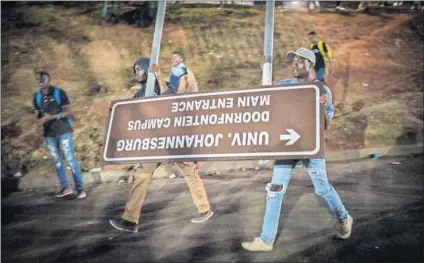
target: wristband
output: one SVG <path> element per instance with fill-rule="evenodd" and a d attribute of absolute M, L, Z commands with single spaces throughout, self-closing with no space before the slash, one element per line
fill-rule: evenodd
<path fill-rule="evenodd" d="M 59 120 L 61 119 L 62 115 L 63 114 L 59 113 L 56 115 L 56 119 Z"/>

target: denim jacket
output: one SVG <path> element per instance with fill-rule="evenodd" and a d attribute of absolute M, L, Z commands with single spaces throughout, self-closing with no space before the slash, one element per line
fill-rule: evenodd
<path fill-rule="evenodd" d="M 331 91 L 328 86 L 324 85 L 323 84 L 324 92 L 328 97 L 328 101 L 326 105 L 325 106 L 325 111 L 327 120 L 331 120 L 333 118 L 334 114 L 334 108 L 332 99 L 332 95 Z M 298 79 L 294 78 L 290 78 L 288 79 L 280 80 L 279 84 L 299 84 L 299 83 Z"/>

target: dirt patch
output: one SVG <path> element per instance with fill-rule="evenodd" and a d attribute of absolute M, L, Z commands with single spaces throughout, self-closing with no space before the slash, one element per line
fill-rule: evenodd
<path fill-rule="evenodd" d="M 396 15 L 383 26 L 376 29 L 361 39 L 339 46 L 334 52 L 336 59 L 336 74 L 328 78 L 328 82 L 334 93 L 336 108 L 336 117 L 334 125 L 327 135 L 328 147 L 335 149 L 358 148 L 374 146 L 422 143 L 422 120 L 418 111 L 422 112 L 423 103 L 417 100 L 413 103 L 409 103 L 411 97 L 422 96 L 422 84 L 415 76 L 422 75 L 422 69 L 415 66 L 423 63 L 422 56 L 414 56 L 413 54 L 419 54 L 424 44 L 412 40 L 417 39 L 416 35 L 408 24 L 410 17 L 406 15 Z"/>
<path fill-rule="evenodd" d="M 181 46 L 186 44 L 185 41 L 186 41 L 185 32 L 183 28 L 181 26 L 177 25 L 169 24 L 166 28 L 167 37 L 169 38 L 168 43 L 171 43 L 175 45 L 181 45 Z"/>
<path fill-rule="evenodd" d="M 123 62 L 121 58 L 121 54 L 129 54 L 124 50 L 120 50 L 113 45 L 111 41 L 105 40 L 100 40 L 96 41 L 93 41 L 83 47 L 82 51 L 87 61 L 89 66 L 89 70 L 93 72 L 96 77 L 99 84 L 107 86 L 108 88 L 118 90 L 124 88 L 125 81 L 124 74 L 121 74 L 125 69 L 122 68 Z"/>

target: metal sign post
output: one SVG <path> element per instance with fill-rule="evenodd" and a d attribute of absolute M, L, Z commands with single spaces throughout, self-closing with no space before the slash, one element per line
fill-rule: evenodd
<path fill-rule="evenodd" d="M 101 15 L 103 19 L 106 18 L 107 14 L 108 5 L 108 1 L 103 1 L 102 8 L 102 10 Z"/>
<path fill-rule="evenodd" d="M 274 11 L 275 1 L 267 1 L 266 4 L 265 30 L 264 37 L 264 55 L 266 59 L 265 64 L 264 62 L 263 66 L 262 85 L 272 85 L 272 66 L 273 48 L 273 44 L 274 22 Z"/>
<path fill-rule="evenodd" d="M 264 56 L 266 59 L 263 65 L 262 78 L 262 85 L 272 85 L 272 68 L 273 48 L 273 44 L 274 22 L 274 13 L 275 1 L 267 1 L 266 4 L 265 28 L 264 37 Z M 266 160 L 259 160 L 258 167 L 265 167 L 270 163 Z"/>
<path fill-rule="evenodd" d="M 159 59 L 160 47 L 161 40 L 165 15 L 166 1 L 159 1 L 158 4 L 157 14 L 156 19 L 155 30 L 154 34 L 151 54 L 150 61 L 150 66 L 153 64 L 157 64 Z M 154 73 L 149 73 L 148 76 L 145 96 L 153 96 L 154 92 L 154 87 L 156 78 Z"/>

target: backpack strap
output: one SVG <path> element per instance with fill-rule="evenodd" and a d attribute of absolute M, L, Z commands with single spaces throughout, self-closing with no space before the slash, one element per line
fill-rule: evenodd
<path fill-rule="evenodd" d="M 327 57 L 324 51 L 324 45 L 323 41 L 319 40 L 321 41 L 318 41 L 317 45 L 320 53 L 324 60 L 325 61 L 327 61 Z"/>
<path fill-rule="evenodd" d="M 326 64 L 327 65 L 329 58 L 333 57 L 332 56 L 332 54 L 331 50 L 327 44 L 325 44 L 328 51 L 329 52 L 325 53 L 324 48 L 324 42 L 322 41 L 318 41 L 318 47 L 319 51 L 322 56 L 324 60 L 325 66 Z M 327 76 L 329 73 L 329 68 L 326 65 L 325 73 Z"/>
<path fill-rule="evenodd" d="M 53 95 L 58 105 L 59 104 L 60 106 L 61 102 L 60 89 L 61 88 L 56 87 L 55 85 L 53 88 Z"/>
<path fill-rule="evenodd" d="M 178 93 L 178 90 L 181 78 L 186 75 L 188 74 L 187 68 L 184 66 L 178 66 L 180 67 L 176 67 L 171 70 L 171 73 L 169 82 L 170 82 L 172 86 L 171 88 L 173 93 Z"/>
<path fill-rule="evenodd" d="M 71 117 L 67 116 L 69 117 L 66 117 L 66 121 L 69 126 L 71 128 L 71 132 L 73 129 L 73 125 Z"/>
<path fill-rule="evenodd" d="M 38 90 L 35 94 L 35 98 L 36 106 L 39 108 L 37 109 L 41 109 L 41 104 L 42 94 L 40 90 Z"/>
<path fill-rule="evenodd" d="M 54 86 L 53 95 L 55 99 L 56 103 L 60 105 L 61 103 L 60 88 L 56 86 Z M 70 118 L 69 116 L 65 118 L 67 123 L 71 129 L 72 131 L 73 125 L 71 117 Z"/>

